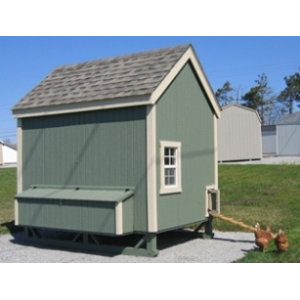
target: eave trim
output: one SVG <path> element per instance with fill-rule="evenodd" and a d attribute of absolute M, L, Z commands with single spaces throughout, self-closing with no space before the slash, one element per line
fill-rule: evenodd
<path fill-rule="evenodd" d="M 35 117 L 53 115 L 84 112 L 90 111 L 112 109 L 116 108 L 133 107 L 147 105 L 149 105 L 149 99 L 150 95 L 146 95 L 142 96 L 138 96 L 122 98 L 111 99 L 94 101 L 88 102 L 75 103 L 64 105 L 45 107 L 30 108 L 26 109 L 13 110 L 13 118 L 20 118 Z"/>

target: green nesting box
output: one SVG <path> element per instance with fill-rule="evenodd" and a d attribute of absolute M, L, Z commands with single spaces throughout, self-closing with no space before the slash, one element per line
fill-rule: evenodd
<path fill-rule="evenodd" d="M 119 189 L 72 187 L 62 187 L 35 186 L 17 195 L 16 198 L 19 204 L 19 222 L 23 225 L 44 228 L 92 233 L 98 233 L 111 235 L 115 235 L 133 232 L 133 199 L 134 191 L 129 189 Z"/>

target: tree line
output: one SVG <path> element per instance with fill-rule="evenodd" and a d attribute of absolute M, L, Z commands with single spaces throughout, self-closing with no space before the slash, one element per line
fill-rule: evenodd
<path fill-rule="evenodd" d="M 231 85 L 229 81 L 226 81 L 223 86 L 216 91 L 215 95 L 221 106 L 237 103 L 253 109 L 257 110 L 261 118 L 263 124 L 269 125 L 270 124 L 275 124 L 279 117 L 283 114 L 292 114 L 294 111 L 294 106 L 295 102 L 300 108 L 300 72 L 297 72 L 289 76 L 284 77 L 285 87 L 279 94 L 274 94 L 269 84 L 267 76 L 265 73 L 260 74 L 256 80 L 254 86 L 249 89 L 245 94 L 241 94 L 239 89 L 234 89 Z"/>

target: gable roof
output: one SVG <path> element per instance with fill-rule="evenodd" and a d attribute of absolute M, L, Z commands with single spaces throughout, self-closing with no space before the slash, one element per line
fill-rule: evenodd
<path fill-rule="evenodd" d="M 261 119 L 257 111 L 257 110 L 247 107 L 243 105 L 235 104 L 230 104 L 225 106 L 224 107 L 223 105 L 222 110 L 225 110 L 229 108 L 235 107 L 237 108 L 246 110 L 256 114 L 256 115 L 260 123 L 261 121 Z"/>
<path fill-rule="evenodd" d="M 278 122 L 277 125 L 293 125 L 300 124 L 300 112 L 296 112 L 292 114 L 282 115 Z"/>
<path fill-rule="evenodd" d="M 175 77 L 189 59 L 192 63 L 216 114 L 219 115 L 219 107 L 211 88 L 191 45 L 184 45 L 175 47 L 152 51 L 76 64 L 57 68 L 51 73 L 12 108 L 13 114 L 17 117 L 35 116 L 39 115 L 72 112 L 105 108 L 154 104 L 165 89 Z"/>

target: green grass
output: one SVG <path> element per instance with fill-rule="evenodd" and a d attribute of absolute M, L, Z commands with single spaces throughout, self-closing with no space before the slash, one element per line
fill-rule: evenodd
<path fill-rule="evenodd" d="M 263 226 L 270 225 L 273 232 L 277 232 L 279 228 L 283 229 L 287 234 L 289 241 L 289 250 L 284 253 L 278 253 L 273 241 L 264 253 L 256 250 L 251 251 L 242 259 L 237 262 L 300 262 L 300 166 L 296 165 L 221 165 L 219 168 L 219 184 L 221 192 L 221 213 L 226 216 L 232 217 L 245 223 L 254 226 L 257 221 Z M 13 221 L 13 198 L 16 193 L 16 168 L 9 169 L 0 169 L 0 225 Z M 216 230 L 236 231 L 242 229 L 219 220 L 214 220 L 214 226 Z M 0 234 L 8 233 L 8 228 L 4 225 L 0 226 Z"/>
<path fill-rule="evenodd" d="M 14 218 L 14 202 L 13 198 L 16 193 L 16 168 L 4 168 L 0 170 L 0 234 L 8 233 L 9 231 L 8 226 L 11 227 L 11 223 Z"/>
<path fill-rule="evenodd" d="M 254 226 L 256 222 L 259 222 L 263 228 L 268 224 L 271 228 L 272 232 L 276 233 L 280 228 L 284 230 L 289 240 L 289 250 L 284 253 L 278 253 L 273 241 L 264 253 L 257 251 L 251 251 L 242 259 L 237 262 L 300 262 L 300 169 L 300 165 L 221 165 L 219 168 L 219 184 L 221 192 L 221 213 L 226 216 L 242 221 L 247 224 Z M 214 220 L 214 227 L 219 230 L 243 230 L 232 225 L 219 220 Z"/>

